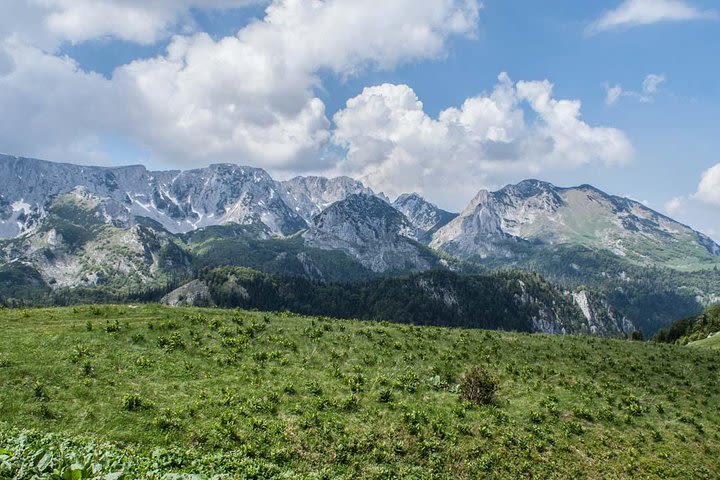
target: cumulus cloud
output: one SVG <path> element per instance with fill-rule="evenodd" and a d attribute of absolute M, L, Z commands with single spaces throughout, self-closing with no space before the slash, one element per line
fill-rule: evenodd
<path fill-rule="evenodd" d="M 653 24 L 659 22 L 708 19 L 717 18 L 717 13 L 713 11 L 707 11 L 701 10 L 684 1 L 678 0 L 626 0 L 616 8 L 605 12 L 601 17 L 588 26 L 587 33 L 592 34 L 619 28 Z"/>
<path fill-rule="evenodd" d="M 5 0 L 0 8 L 0 32 L 11 32 L 15 40 L 51 51 L 64 41 L 76 43 L 103 37 L 112 37 L 127 41 L 145 44 L 153 43 L 177 30 L 187 30 L 193 28 L 193 22 L 189 13 L 192 8 L 219 9 L 236 8 L 255 3 L 263 3 L 263 0 L 62 0 Z"/>
<path fill-rule="evenodd" d="M 445 205 L 459 207 L 458 199 L 474 195 L 479 185 L 493 186 L 518 173 L 529 175 L 549 169 L 566 169 L 594 163 L 609 165 L 620 164 L 632 158 L 633 150 L 630 140 L 620 131 L 612 128 L 591 126 L 581 119 L 581 103 L 576 100 L 557 100 L 552 95 L 553 86 L 548 80 L 514 82 L 503 72 L 492 92 L 467 99 L 460 108 L 447 108 L 434 119 L 425 112 L 422 103 L 409 86 L 388 84 L 367 88 L 358 96 L 349 100 L 345 108 L 335 115 L 334 141 L 347 150 L 347 158 L 339 165 L 339 171 L 361 178 L 377 189 L 393 194 L 417 190 Z M 531 112 L 530 118 L 525 118 L 525 108 Z"/>
<path fill-rule="evenodd" d="M 348 77 L 369 69 L 388 69 L 404 62 L 444 56 L 448 37 L 474 35 L 481 7 L 477 0 L 396 0 L 379 2 L 370 9 L 355 0 L 275 0 L 268 6 L 265 17 L 242 28 L 237 34 L 216 40 L 203 33 L 173 36 L 164 54 L 118 67 L 109 79 L 81 69 L 72 59 L 58 56 L 38 44 L 29 45 L 17 34 L 0 41 L 0 101 L 6 121 L 0 123 L 0 143 L 6 151 L 68 161 L 103 162 L 104 136 L 120 137 L 147 150 L 155 159 L 185 168 L 221 161 L 258 165 L 276 173 L 318 171 L 359 176 L 377 189 L 393 194 L 416 190 L 447 206 L 458 207 L 481 186 L 494 187 L 516 175 L 535 176 L 550 170 L 625 163 L 633 154 L 632 144 L 620 130 L 590 125 L 582 119 L 580 101 L 554 98 L 550 81 L 514 81 L 502 73 L 495 88 L 431 118 L 410 86 L 384 84 L 365 89 L 334 116 L 334 127 L 315 91 L 322 88 L 320 72 Z M 180 6 L 176 13 L 142 33 L 122 33 L 111 25 L 85 32 L 63 33 L 65 40 L 76 41 L 95 35 L 111 35 L 144 41 L 162 33 L 184 10 Z M 74 5 L 60 0 L 36 0 L 45 8 Z M 144 6 L 146 2 L 126 0 L 112 3 L 117 7 Z M 207 1 L 218 9 L 233 2 Z M 202 2 L 188 0 L 177 4 L 197 5 Z"/>
<path fill-rule="evenodd" d="M 720 207 L 720 163 L 711 167 L 702 173 L 697 189 L 694 193 L 674 197 L 665 203 L 664 208 L 665 213 L 695 227 L 701 231 L 713 237 L 715 241 L 720 242 L 720 226 L 718 222 L 718 207 Z"/>
<path fill-rule="evenodd" d="M 242 28 L 236 35 L 215 40 L 205 33 L 174 36 L 164 55 L 118 67 L 108 82 L 95 81 L 95 75 L 80 71 L 71 60 L 55 57 L 25 43 L 16 35 L 3 43 L 15 46 L 13 60 L 27 74 L 37 79 L 32 89 L 21 84 L 21 74 L 4 77 L 3 85 L 16 93 L 15 104 L 35 106 L 46 118 L 64 118 L 65 124 L 47 139 L 38 131 L 28 131 L 26 142 L 39 142 L 33 152 L 53 146 L 52 142 L 78 143 L 78 137 L 94 135 L 104 128 L 137 141 L 160 158 L 181 166 L 193 166 L 214 161 L 235 161 L 279 169 L 322 166 L 321 148 L 329 141 L 330 132 L 324 104 L 314 93 L 320 85 L 319 71 L 348 77 L 369 68 L 391 68 L 400 63 L 443 55 L 447 38 L 454 35 L 474 35 L 481 5 L 475 0 L 396 0 L 376 3 L 372 9 L 354 0 L 275 0 L 268 6 L 265 17 Z M 122 14 L 118 23 L 70 28 L 81 1 L 39 0 L 46 8 L 56 8 L 64 20 L 49 29 L 64 25 L 63 38 L 77 41 L 104 33 L 138 41 L 152 41 L 178 14 L 168 14 L 144 28 L 140 21 L 137 32 L 123 31 Z M 180 12 L 201 4 L 218 8 L 239 3 L 219 0 L 169 2 L 117 1 L 94 1 L 88 4 L 85 20 L 95 18 L 94 8 L 126 8 L 136 13 L 173 2 L 168 11 Z M 97 104 L 95 124 L 90 126 L 76 110 L 78 105 Z M 63 101 L 55 104 L 56 93 L 43 85 L 66 89 Z M 0 132 L 0 141 L 13 146 L 18 141 Z M 44 64 L 62 64 L 64 68 L 44 69 Z M 31 58 L 43 59 L 36 69 Z M 42 16 L 44 23 L 54 16 Z M 24 118 L 21 110 L 14 118 Z"/>
<path fill-rule="evenodd" d="M 703 172 L 697 191 L 694 195 L 695 198 L 711 205 L 720 206 L 720 164 L 716 164 L 716 165 Z"/>
<path fill-rule="evenodd" d="M 686 197 L 678 196 L 679 197 L 674 197 L 668 201 L 664 205 L 664 211 L 671 215 L 671 216 L 676 215 L 682 213 L 687 202 Z"/>
<path fill-rule="evenodd" d="M 82 153 L 78 157 L 66 157 L 71 152 L 78 154 L 83 150 L 80 146 L 94 144 L 94 138 L 109 126 L 107 122 L 118 104 L 110 83 L 100 75 L 83 72 L 74 61 L 66 57 L 59 57 L 47 54 L 35 48 L 17 44 L 0 45 L 0 57 L 4 54 L 9 58 L 4 74 L 0 72 L 0 103 L 4 120 L 0 124 L 0 143 L 7 152 L 33 152 L 37 155 L 69 161 L 98 160 L 95 150 Z"/>

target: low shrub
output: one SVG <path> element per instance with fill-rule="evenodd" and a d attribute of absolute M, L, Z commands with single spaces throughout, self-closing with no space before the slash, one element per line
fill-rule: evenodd
<path fill-rule="evenodd" d="M 490 404 L 494 401 L 498 388 L 498 382 L 483 366 L 476 366 L 464 374 L 461 379 L 460 388 L 460 394 L 463 399 L 478 405 L 485 405 Z"/>
<path fill-rule="evenodd" d="M 129 394 L 124 396 L 122 402 L 123 409 L 127 411 L 132 412 L 151 409 L 154 405 L 153 403 L 147 400 L 142 398 L 139 394 Z"/>

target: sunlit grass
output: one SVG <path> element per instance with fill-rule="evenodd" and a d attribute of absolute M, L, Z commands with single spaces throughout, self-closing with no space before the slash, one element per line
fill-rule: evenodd
<path fill-rule="evenodd" d="M 79 441 L 53 457 L 49 470 L 71 452 L 102 451 L 120 459 L 103 473 L 122 467 L 130 479 L 156 468 L 163 472 L 222 472 L 248 478 L 403 478 L 716 478 L 720 473 L 720 393 L 717 351 L 586 337 L 567 337 L 411 326 L 218 309 L 173 309 L 157 306 L 106 306 L 0 311 L 0 418 L 5 427 L 0 435 L 0 449 L 17 452 L 8 465 L 35 464 L 29 452 L 53 452 L 68 437 Z M 462 400 L 461 377 L 475 366 L 482 366 L 498 383 L 494 402 L 479 406 Z M 21 436 L 25 429 L 56 433 L 57 437 Z M 90 440 L 117 444 L 88 447 Z M 157 463 L 158 451 L 168 460 Z"/>

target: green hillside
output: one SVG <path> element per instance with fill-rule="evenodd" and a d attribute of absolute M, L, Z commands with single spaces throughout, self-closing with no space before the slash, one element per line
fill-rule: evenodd
<path fill-rule="evenodd" d="M 682 345 L 691 344 L 697 346 L 716 346 L 720 338 L 714 338 L 720 331 L 720 304 L 708 307 L 703 313 L 698 315 L 681 319 L 674 322 L 669 328 L 660 330 L 653 340 L 663 343 L 674 343 Z"/>
<path fill-rule="evenodd" d="M 94 306 L 56 309 L 1 310 L 0 319 L 0 478 L 188 478 L 167 473 L 259 479 L 390 478 L 436 479 L 447 478 L 717 478 L 720 474 L 720 389 L 717 353 L 711 350 L 585 337 L 566 337 L 401 325 L 219 309 L 173 309 L 157 306 Z M 479 393 L 495 393 L 490 403 L 474 402 L 471 387 L 480 386 Z"/>
<path fill-rule="evenodd" d="M 689 343 L 688 345 L 692 347 L 704 348 L 716 350 L 720 350 L 720 336 L 717 332 L 715 334 L 707 338 Z"/>
<path fill-rule="evenodd" d="M 621 257 L 599 250 L 559 245 L 545 250 L 512 263 L 513 268 L 537 272 L 549 281 L 572 289 L 582 284 L 603 293 L 612 306 L 635 323 L 647 337 L 653 336 L 662 328 L 667 328 L 677 319 L 699 314 L 705 306 L 715 301 L 720 291 L 720 271 L 716 269 L 701 271 L 680 271 L 672 268 L 650 267 L 639 266 Z M 501 261 L 485 265 L 489 268 L 508 268 Z"/>

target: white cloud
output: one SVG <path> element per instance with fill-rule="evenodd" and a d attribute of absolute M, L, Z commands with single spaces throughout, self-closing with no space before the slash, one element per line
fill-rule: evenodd
<path fill-rule="evenodd" d="M 11 32 L 14 40 L 40 47 L 48 51 L 54 50 L 62 41 L 77 43 L 103 37 L 112 37 L 128 41 L 146 44 L 152 43 L 169 36 L 172 32 L 193 29 L 193 22 L 189 13 L 192 8 L 219 9 L 237 8 L 256 3 L 264 3 L 264 0 L 4 0 L 0 10 L 0 32 Z"/>
<path fill-rule="evenodd" d="M 606 85 L 606 90 L 607 92 L 605 101 L 606 105 L 614 105 L 619 100 L 623 93 L 623 89 L 621 85 L 616 85 L 611 87 Z"/>
<path fill-rule="evenodd" d="M 592 34 L 618 28 L 653 24 L 659 22 L 706 19 L 717 18 L 717 13 L 712 11 L 703 11 L 684 1 L 678 0 L 626 0 L 616 8 L 605 12 L 602 16 L 588 27 L 587 33 Z"/>
<path fill-rule="evenodd" d="M 720 206 L 720 163 L 703 172 L 697 191 L 694 195 L 694 197 L 710 205 Z"/>
<path fill-rule="evenodd" d="M 668 215 L 673 216 L 682 213 L 687 202 L 686 198 L 682 196 L 678 196 L 673 198 L 666 202 L 664 206 L 664 210 Z"/>
<path fill-rule="evenodd" d="M 652 74 L 648 74 L 643 82 L 642 87 L 643 93 L 650 95 L 656 94 L 659 90 L 660 85 L 666 82 L 666 78 L 664 75 Z"/>
<path fill-rule="evenodd" d="M 11 118 L 18 119 L 17 127 L 0 128 L 0 143 L 25 154 L 56 150 L 61 145 L 80 145 L 103 133 L 123 135 L 143 145 L 157 157 L 181 166 L 198 166 L 213 161 L 234 161 L 278 169 L 293 169 L 323 166 L 321 149 L 331 137 L 324 104 L 314 93 L 321 83 L 318 72 L 324 71 L 347 77 L 369 68 L 390 68 L 402 62 L 442 56 L 448 36 L 474 34 L 480 10 L 478 0 L 398 0 L 379 2 L 371 8 L 354 0 L 275 0 L 267 9 L 265 18 L 242 28 L 237 35 L 214 40 L 205 34 L 173 37 L 165 55 L 120 66 L 108 82 L 80 70 L 71 60 L 59 58 L 26 45 L 17 34 L 3 43 L 11 55 L 15 72 L 0 78 L 0 83 L 15 106 Z M 61 13 L 64 38 L 73 41 L 105 34 L 141 41 L 150 41 L 177 17 L 158 7 L 170 1 L 146 2 L 138 0 L 88 2 L 86 14 L 78 6 L 86 1 L 40 0 L 45 8 L 56 8 Z M 135 25 L 143 31 L 125 31 L 123 16 L 95 26 L 96 9 L 123 7 L 135 13 L 157 7 L 169 16 L 149 18 L 153 25 Z M 43 119 L 53 119 L 62 123 L 47 137 L 41 130 L 29 130 L 20 141 L 14 128 L 24 128 L 24 105 Z M 167 11 L 182 12 L 200 3 L 218 8 L 239 2 L 186 0 Z M 75 13 L 93 25 L 71 21 Z M 92 122 L 85 117 L 84 109 L 93 110 Z M 57 102 L 58 89 L 63 89 L 63 98 Z M 31 77 L 34 81 L 24 85 L 23 77 Z M 43 128 L 52 128 L 47 120 Z"/>
<path fill-rule="evenodd" d="M 641 91 L 626 90 L 619 84 L 612 86 L 605 84 L 606 94 L 605 104 L 609 106 L 615 105 L 623 97 L 629 97 L 643 103 L 647 103 L 652 102 L 657 94 L 661 92 L 660 86 L 667 81 L 665 75 L 655 74 L 648 74 L 643 81 Z"/>
<path fill-rule="evenodd" d="M 556 100 L 552 95 L 553 85 L 547 81 L 523 81 L 515 83 L 503 72 L 493 92 L 467 99 L 460 108 L 450 108 L 440 113 L 437 119 L 428 116 L 413 90 L 409 86 L 388 84 L 367 88 L 358 96 L 349 100 L 345 109 L 335 115 L 334 141 L 348 150 L 347 159 L 339 165 L 339 171 L 361 178 L 377 189 L 393 194 L 416 190 L 445 205 L 457 208 L 459 199 L 473 195 L 480 186 L 494 186 L 517 174 L 532 175 L 545 170 L 574 168 L 592 163 L 609 165 L 623 163 L 633 156 L 632 144 L 620 130 L 604 127 L 593 127 L 581 120 L 579 100 Z M 533 119 L 525 119 L 524 108 L 532 112 Z"/>
<path fill-rule="evenodd" d="M 118 104 L 110 83 L 100 75 L 83 72 L 74 61 L 66 57 L 58 57 L 43 53 L 35 48 L 22 45 L 0 43 L 0 58 L 4 55 L 10 59 L 4 72 L 0 74 L 0 102 L 3 119 L 0 123 L 0 143 L 8 153 L 31 152 L 38 156 L 68 161 L 97 160 L 97 152 L 94 148 L 84 154 L 76 155 L 82 150 L 79 146 L 92 144 L 94 138 L 109 127 L 108 120 L 112 118 Z"/>
<path fill-rule="evenodd" d="M 718 210 L 720 206 L 720 163 L 713 166 L 702 173 L 696 192 L 691 194 L 674 197 L 664 204 L 664 210 L 668 215 L 678 219 L 713 237 L 715 241 L 720 242 L 720 228 Z"/>

